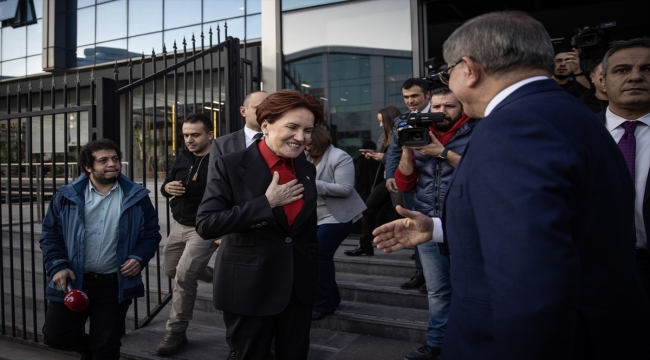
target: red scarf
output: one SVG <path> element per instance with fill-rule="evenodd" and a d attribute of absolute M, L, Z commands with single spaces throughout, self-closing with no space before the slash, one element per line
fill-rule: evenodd
<path fill-rule="evenodd" d="M 446 146 L 456 133 L 459 128 L 471 119 L 467 114 L 463 114 L 461 118 L 453 125 L 451 129 L 443 133 L 439 132 L 436 128 L 434 123 L 428 128 L 436 137 L 440 141 L 443 146 Z"/>

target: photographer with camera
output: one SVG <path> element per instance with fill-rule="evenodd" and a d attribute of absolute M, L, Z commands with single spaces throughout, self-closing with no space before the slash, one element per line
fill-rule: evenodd
<path fill-rule="evenodd" d="M 562 88 L 579 99 L 591 86 L 585 74 L 581 69 L 579 50 L 573 47 L 571 50 L 559 48 L 555 50 L 555 68 L 553 78 Z"/>
<path fill-rule="evenodd" d="M 408 192 L 415 188 L 414 209 L 428 216 L 441 218 L 443 205 L 453 173 L 470 138 L 472 131 L 477 121 L 464 114 L 462 105 L 451 90 L 446 86 L 436 87 L 431 93 L 430 113 L 426 114 L 413 113 L 408 116 L 401 115 L 402 120 L 399 124 L 397 141 L 402 147 L 402 156 L 394 178 L 399 191 Z M 405 359 L 438 359 L 445 332 L 451 300 L 451 287 L 449 274 L 450 266 L 449 256 L 442 253 L 437 243 L 429 242 L 418 246 L 428 293 L 429 309 L 429 318 L 426 344 L 415 351 L 406 355 Z M 448 72 L 450 68 L 439 73 L 439 77 L 443 84 L 448 83 Z"/>

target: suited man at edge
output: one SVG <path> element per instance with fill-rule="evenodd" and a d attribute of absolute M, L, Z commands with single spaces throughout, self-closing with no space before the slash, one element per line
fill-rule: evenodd
<path fill-rule="evenodd" d="M 245 118 L 245 126 L 241 129 L 226 135 L 220 136 L 216 139 L 212 141 L 210 152 L 210 159 L 212 159 L 209 167 L 208 178 L 214 169 L 214 166 L 216 157 L 235 151 L 243 150 L 256 141 L 255 136 L 262 137 L 262 131 L 257 121 L 256 112 L 257 107 L 262 101 L 268 97 L 268 93 L 264 91 L 258 91 L 250 93 L 246 96 L 240 109 L 240 114 Z"/>
<path fill-rule="evenodd" d="M 610 99 L 609 106 L 606 110 L 597 114 L 621 149 L 628 165 L 628 173 L 633 177 L 635 186 L 634 227 L 636 234 L 636 261 L 639 274 L 646 293 L 650 296 L 650 256 L 647 236 L 650 232 L 650 183 L 648 179 L 650 168 L 650 38 L 640 38 L 627 41 L 617 41 L 612 43 L 603 60 L 603 77 L 600 82 L 605 88 Z"/>
<path fill-rule="evenodd" d="M 233 359 L 267 360 L 274 339 L 277 359 L 307 359 L 308 355 L 312 308 L 316 297 L 317 275 L 317 214 L 316 169 L 310 162 L 299 156 L 311 140 L 311 130 L 323 122 L 323 108 L 317 99 L 294 90 L 280 90 L 268 96 L 257 108 L 258 121 L 265 137 L 245 149 L 217 157 L 214 172 L 208 180 L 205 194 L 197 212 L 197 233 L 206 239 L 224 236 L 215 261 L 214 278 L 214 307 L 222 311 L 228 344 L 235 352 Z"/>
<path fill-rule="evenodd" d="M 647 342 L 650 337 L 650 313 L 635 265 L 635 239 L 630 219 L 633 215 L 634 189 L 630 176 L 619 176 L 628 168 L 615 142 L 586 106 L 549 79 L 554 69 L 553 50 L 550 38 L 543 25 L 525 13 L 506 11 L 485 14 L 470 20 L 454 31 L 443 46 L 444 58 L 451 68 L 449 86 L 461 102 L 468 115 L 479 120 L 450 185 L 442 221 L 399 208 L 399 212 L 406 217 L 375 229 L 375 243 L 387 252 L 428 241 L 445 242 L 450 251 L 452 295 L 447 331 L 442 348 L 442 359 L 647 359 Z"/>

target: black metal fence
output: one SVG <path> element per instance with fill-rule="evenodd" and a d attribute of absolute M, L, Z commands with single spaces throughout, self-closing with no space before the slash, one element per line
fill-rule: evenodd
<path fill-rule="evenodd" d="M 69 86 L 69 77 L 64 75 L 60 86 L 55 82 L 56 77 L 29 79 L 8 83 L 4 94 L 0 90 L 0 236 L 2 243 L 0 250 L 0 331 L 2 335 L 38 341 L 43 317 L 47 304 L 44 298 L 45 276 L 38 242 L 40 225 L 49 201 L 58 187 L 74 180 L 79 174 L 76 162 L 78 149 L 89 141 L 100 138 L 110 138 L 120 143 L 123 150 L 123 173 L 152 191 L 150 195 L 159 216 L 164 235 L 169 233 L 171 220 L 168 208 L 168 200 L 159 196 L 159 187 L 177 152 L 183 150 L 182 121 L 189 115 L 200 111 L 214 120 L 215 134 L 224 135 L 244 126 L 238 109 L 246 93 L 260 89 L 260 47 L 241 47 L 238 39 L 230 37 L 221 42 L 217 28 L 217 44 L 213 45 L 213 33 L 201 34 L 199 41 L 192 35 L 190 47 L 184 38 L 180 50 L 175 42 L 171 54 L 165 48 L 158 55 L 153 48 L 151 56 L 115 64 L 112 69 L 90 69 L 88 73 L 76 73 L 73 86 Z M 171 298 L 171 279 L 165 279 L 160 269 L 161 258 L 158 252 L 143 273 L 146 292 L 145 298 L 131 307 L 135 328 L 147 325 Z"/>

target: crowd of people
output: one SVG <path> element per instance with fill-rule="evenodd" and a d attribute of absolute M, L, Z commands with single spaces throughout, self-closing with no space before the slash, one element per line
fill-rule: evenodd
<path fill-rule="evenodd" d="M 383 132 L 377 142 L 365 141 L 356 159 L 334 145 L 331 134 L 323 127 L 324 111 L 318 100 L 294 90 L 249 93 L 239 111 L 246 121 L 243 129 L 214 140 L 211 120 L 201 113 L 190 116 L 181 124 L 187 150 L 180 152 L 159 191 L 169 200 L 174 222 L 163 251 L 163 272 L 174 280 L 173 296 L 165 336 L 155 350 L 161 356 L 171 355 L 189 343 L 185 332 L 191 321 L 199 280 L 213 283 L 215 308 L 222 311 L 231 359 L 308 359 L 310 324 L 334 313 L 340 302 L 333 259 L 342 242 L 361 223 L 359 246 L 344 252 L 348 256 L 373 256 L 375 248 L 388 252 L 414 247 L 415 275 L 400 287 L 427 293 L 429 309 L 428 330 L 422 346 L 404 356 L 406 360 L 454 359 L 647 359 L 650 334 L 650 256 L 648 245 L 650 212 L 650 38 L 614 41 L 588 77 L 582 70 L 578 49 L 555 49 L 542 24 L 523 12 L 503 11 L 480 15 L 457 28 L 442 47 L 447 66 L 436 75 L 439 81 L 432 89 L 426 79 L 410 78 L 400 88 L 408 111 L 402 115 L 395 105 L 382 108 L 376 115 Z M 140 273 L 158 249 L 161 229 L 147 190 L 121 174 L 121 153 L 118 144 L 102 138 L 82 148 L 78 162 L 84 174 L 53 196 L 45 218 L 40 241 L 49 282 L 47 286 L 48 311 L 43 329 L 44 341 L 49 347 L 81 353 L 82 359 L 118 359 L 126 314 L 132 300 L 145 293 Z M 396 140 L 407 127 L 401 119 L 412 113 L 440 113 L 440 120 L 427 127 L 427 142 L 411 146 Z M 68 287 L 85 291 L 91 299 L 87 310 L 74 312 L 62 303 Z M 216 250 L 214 266 L 207 264 Z"/>

